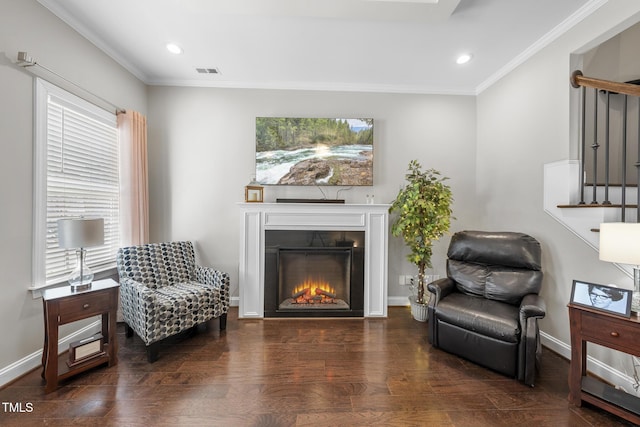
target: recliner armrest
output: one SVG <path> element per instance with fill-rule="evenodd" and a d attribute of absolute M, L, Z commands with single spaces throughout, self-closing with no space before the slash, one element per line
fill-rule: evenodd
<path fill-rule="evenodd" d="M 427 284 L 427 290 L 436 298 L 430 298 L 430 305 L 435 305 L 443 298 L 455 290 L 455 282 L 450 278 L 446 277 Z"/>
<path fill-rule="evenodd" d="M 527 294 L 522 300 L 520 306 L 520 318 L 524 320 L 531 317 L 541 318 L 545 317 L 546 313 L 546 305 L 544 299 L 540 295 L 534 294 Z"/>

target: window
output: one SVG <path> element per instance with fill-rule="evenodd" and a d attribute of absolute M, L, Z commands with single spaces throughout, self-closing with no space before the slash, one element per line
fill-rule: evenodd
<path fill-rule="evenodd" d="M 59 248 L 57 236 L 57 219 L 82 216 L 104 218 L 105 228 L 105 245 L 97 247 L 87 248 L 87 263 L 94 272 L 115 268 L 115 255 L 120 242 L 119 211 L 119 152 L 116 116 L 41 79 L 36 79 L 35 146 L 34 255 L 33 290 L 65 281 L 75 264 L 75 250 Z"/>

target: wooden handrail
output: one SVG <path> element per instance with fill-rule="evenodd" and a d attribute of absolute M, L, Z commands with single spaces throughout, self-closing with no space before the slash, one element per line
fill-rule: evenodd
<path fill-rule="evenodd" d="M 632 84 L 616 82 L 583 76 L 582 72 L 579 70 L 575 70 L 571 76 L 571 83 L 574 88 L 578 88 L 581 86 L 605 90 L 610 91 L 608 92 L 623 94 L 640 97 L 640 86 Z"/>

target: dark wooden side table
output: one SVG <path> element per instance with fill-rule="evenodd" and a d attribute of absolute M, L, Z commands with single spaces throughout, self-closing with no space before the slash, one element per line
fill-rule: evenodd
<path fill-rule="evenodd" d="M 587 341 L 636 356 L 640 356 L 640 319 L 637 313 L 633 312 L 631 318 L 622 317 L 570 303 L 568 306 L 569 310 L 571 343 L 571 362 L 569 376 L 569 401 L 577 406 L 581 406 L 583 401 L 590 403 L 636 424 L 640 424 L 640 398 L 617 389 L 593 377 L 587 375 L 586 361 L 587 357 Z"/>
<path fill-rule="evenodd" d="M 43 292 L 44 324 L 44 345 L 42 359 L 43 370 L 41 375 L 46 381 L 45 393 L 49 393 L 57 389 L 58 381 L 62 380 L 92 368 L 106 363 L 110 366 L 116 365 L 117 360 L 116 319 L 117 312 L 119 284 L 111 279 L 93 281 L 90 289 L 76 292 L 72 291 L 70 286 L 48 289 Z M 104 353 L 103 353 L 71 367 L 66 363 L 65 355 L 58 355 L 59 326 L 98 315 L 102 315 L 102 334 L 104 341 Z"/>

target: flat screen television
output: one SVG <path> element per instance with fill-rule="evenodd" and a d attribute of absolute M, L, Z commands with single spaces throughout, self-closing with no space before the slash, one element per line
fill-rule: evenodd
<path fill-rule="evenodd" d="M 263 185 L 336 186 L 373 186 L 373 118 L 308 118 L 256 117 L 256 181 Z"/>

